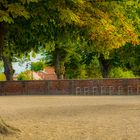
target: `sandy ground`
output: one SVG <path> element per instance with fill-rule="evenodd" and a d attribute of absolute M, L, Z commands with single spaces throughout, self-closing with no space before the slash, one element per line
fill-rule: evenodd
<path fill-rule="evenodd" d="M 15 135 L 5 136 L 0 135 L 0 140 L 140 140 L 140 96 L 87 96 L 51 96 L 8 96 L 6 97 L 0 96 L 0 116 L 9 124 L 21 130 L 21 132 Z"/>

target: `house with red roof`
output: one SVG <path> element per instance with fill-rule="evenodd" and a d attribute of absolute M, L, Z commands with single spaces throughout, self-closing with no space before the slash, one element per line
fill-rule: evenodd
<path fill-rule="evenodd" d="M 39 77 L 41 77 L 42 80 L 57 80 L 57 76 L 55 72 L 55 69 L 52 67 L 45 67 L 43 71 L 35 72 L 37 73 Z"/>
<path fill-rule="evenodd" d="M 37 71 L 39 72 L 32 71 L 28 71 L 29 75 L 31 75 L 32 79 L 35 80 L 57 80 L 57 76 L 55 72 L 55 69 L 53 67 L 47 66 L 49 67 L 45 67 L 43 71 Z M 18 75 L 17 74 L 13 76 L 13 80 L 17 80 Z"/>

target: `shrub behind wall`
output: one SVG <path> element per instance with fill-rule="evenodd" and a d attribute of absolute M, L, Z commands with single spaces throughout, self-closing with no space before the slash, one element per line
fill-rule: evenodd
<path fill-rule="evenodd" d="M 4 73 L 0 73 L 0 81 L 6 81 L 6 77 Z"/>

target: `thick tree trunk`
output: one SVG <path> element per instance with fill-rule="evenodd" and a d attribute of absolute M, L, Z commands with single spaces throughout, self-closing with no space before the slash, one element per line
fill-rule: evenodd
<path fill-rule="evenodd" d="M 109 60 L 106 60 L 102 54 L 101 54 L 99 58 L 100 65 L 101 69 L 102 77 L 105 78 L 109 78 L 109 71 L 110 69 Z"/>
<path fill-rule="evenodd" d="M 12 80 L 12 79 L 14 72 L 13 68 L 12 67 L 12 62 L 10 57 L 6 56 L 3 55 L 3 50 L 5 45 L 6 39 L 5 41 L 7 31 L 7 27 L 6 23 L 0 23 L 0 57 L 3 61 L 4 65 L 4 71 L 6 78 L 6 80 Z"/>
<path fill-rule="evenodd" d="M 10 58 L 8 57 L 6 57 L 2 56 L 2 59 L 4 63 L 4 73 L 6 77 L 6 79 L 7 81 L 12 80 L 13 80 L 13 75 L 15 71 L 14 70 L 12 66 L 12 62 Z"/>

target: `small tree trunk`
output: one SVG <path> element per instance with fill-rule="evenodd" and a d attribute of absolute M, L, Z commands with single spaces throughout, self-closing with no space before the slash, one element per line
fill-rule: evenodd
<path fill-rule="evenodd" d="M 61 62 L 60 65 L 60 79 L 64 79 L 65 69 L 64 62 Z"/>
<path fill-rule="evenodd" d="M 109 60 L 106 60 L 102 54 L 101 54 L 99 58 L 100 65 L 101 69 L 102 77 L 105 78 L 109 78 L 109 71 L 110 69 Z"/>
<path fill-rule="evenodd" d="M 14 70 L 12 66 L 12 62 L 10 58 L 8 57 L 2 56 L 3 61 L 4 65 L 4 71 L 6 78 L 7 81 L 12 80 L 13 80 L 13 75 L 15 71 Z"/>
<path fill-rule="evenodd" d="M 60 79 L 60 55 L 59 51 L 55 51 L 57 52 L 54 54 L 56 58 L 55 58 L 54 62 L 55 60 L 55 71 L 58 79 Z"/>
<path fill-rule="evenodd" d="M 58 79 L 64 79 L 65 67 L 63 62 L 62 61 L 61 55 L 59 49 L 56 49 L 56 50 L 55 54 L 54 54 L 56 58 L 55 59 L 55 71 Z"/>

